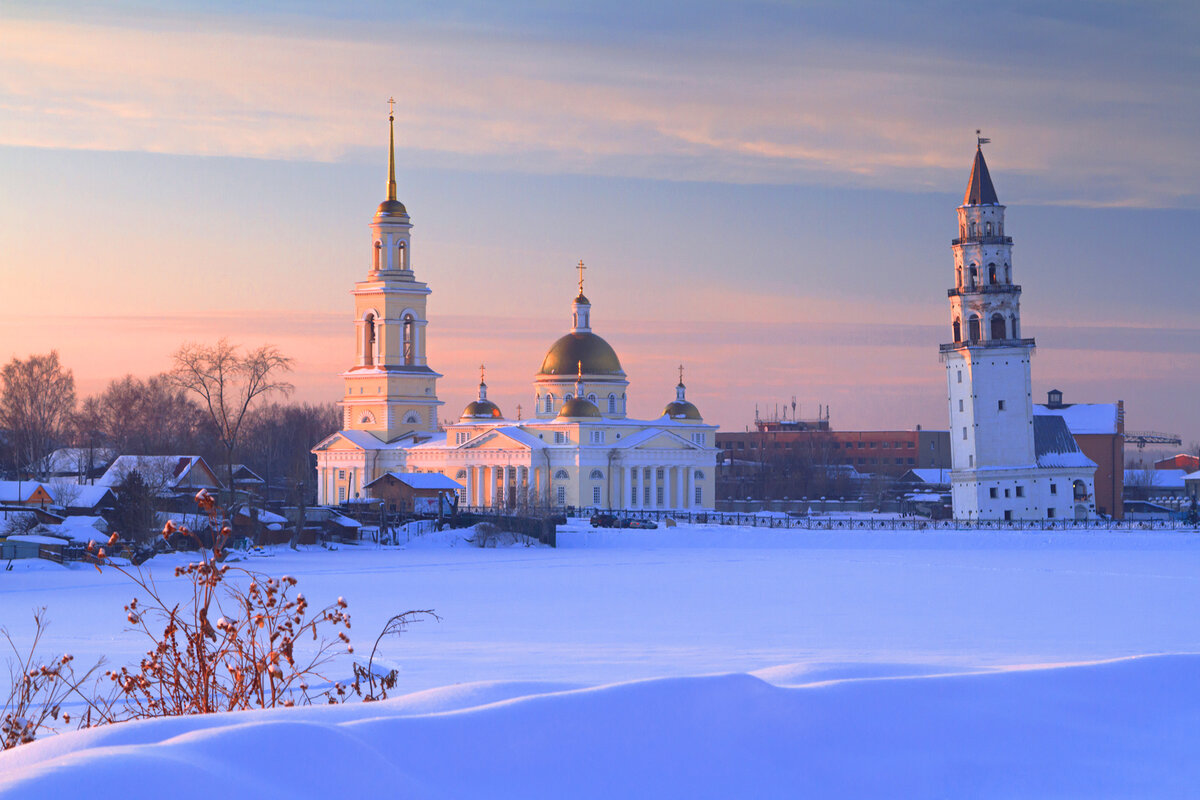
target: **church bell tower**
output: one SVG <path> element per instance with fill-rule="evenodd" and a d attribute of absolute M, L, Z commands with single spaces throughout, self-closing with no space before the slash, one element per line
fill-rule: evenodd
<path fill-rule="evenodd" d="M 357 283 L 352 291 L 355 301 L 355 363 L 342 374 L 346 391 L 342 403 L 345 429 L 367 431 L 386 443 L 412 432 L 433 433 L 438 430 L 436 380 L 442 376 L 431 369 L 426 362 L 427 299 L 431 292 L 427 285 L 416 280 L 413 268 L 411 241 L 412 222 L 403 203 L 398 200 L 395 174 L 394 109 L 389 115 L 389 147 L 387 197 L 379 206 L 371 223 L 371 262 L 365 278 Z"/>

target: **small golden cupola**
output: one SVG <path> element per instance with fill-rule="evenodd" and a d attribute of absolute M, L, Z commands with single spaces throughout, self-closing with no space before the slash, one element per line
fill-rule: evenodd
<path fill-rule="evenodd" d="M 676 388 L 676 399 L 664 408 L 663 416 L 675 421 L 686 422 L 702 422 L 702 417 L 696 406 L 686 399 L 686 389 L 683 379 L 683 367 L 682 363 L 679 367 L 679 382 Z"/>
<path fill-rule="evenodd" d="M 485 366 L 480 364 L 481 376 L 478 394 L 478 399 L 468 404 L 464 409 L 460 418 L 462 421 L 503 419 L 502 413 L 496 404 L 487 399 L 487 386 L 485 382 Z"/>
<path fill-rule="evenodd" d="M 569 419 L 602 418 L 601 412 L 598 407 L 584 396 L 583 369 L 582 360 L 577 365 L 577 374 L 575 386 L 575 396 L 564 403 L 558 414 L 558 419 Z"/>

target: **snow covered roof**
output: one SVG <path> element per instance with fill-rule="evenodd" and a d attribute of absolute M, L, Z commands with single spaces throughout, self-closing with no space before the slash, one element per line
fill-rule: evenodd
<path fill-rule="evenodd" d="M 257 509 L 258 521 L 266 525 L 275 524 L 285 524 L 289 522 L 287 518 L 281 515 L 265 509 Z M 248 507 L 243 507 L 238 512 L 238 516 L 246 517 L 248 519 L 252 518 L 251 509 Z"/>
<path fill-rule="evenodd" d="M 1035 453 L 1039 467 L 1078 467 L 1095 469 L 1097 465 L 1080 450 L 1065 420 L 1060 416 L 1054 414 L 1040 415 L 1033 416 Z"/>
<path fill-rule="evenodd" d="M 455 491 L 465 489 L 463 485 L 448 477 L 439 473 L 406 473 L 388 472 L 387 475 L 413 489 L 430 490 L 442 489 Z M 370 487 L 383 478 L 382 477 L 366 485 Z"/>
<path fill-rule="evenodd" d="M 1185 482 L 1191 482 L 1200 481 L 1200 471 L 1197 471 L 1186 475 L 1184 479 Z"/>
<path fill-rule="evenodd" d="M 68 491 L 63 493 L 62 505 L 69 507 L 94 509 L 98 505 L 106 500 L 113 498 L 111 487 L 100 485 L 84 485 L 76 486 L 72 485 Z"/>
<path fill-rule="evenodd" d="M 914 502 L 943 502 L 943 495 L 932 493 L 913 493 L 905 495 L 905 499 Z"/>
<path fill-rule="evenodd" d="M 0 481 L 0 503 L 18 503 L 29 502 L 40 486 L 49 497 L 53 498 L 53 492 L 49 485 L 27 480 L 28 481 Z"/>
<path fill-rule="evenodd" d="M 94 539 L 100 539 L 108 530 L 108 523 L 100 516 L 67 516 L 61 523 L 54 525 L 44 525 L 43 528 L 51 535 L 61 536 L 73 541 L 85 543 Z"/>
<path fill-rule="evenodd" d="M 1134 487 L 1143 487 L 1153 489 L 1183 489 L 1187 471 L 1180 469 L 1163 469 L 1159 470 L 1151 469 L 1125 469 L 1124 474 L 1124 484 L 1127 488 Z"/>
<path fill-rule="evenodd" d="M 1117 432 L 1118 404 L 1092 404 L 1083 403 L 1052 407 L 1042 404 L 1033 404 L 1034 419 L 1040 416 L 1059 416 L 1065 421 L 1071 433 L 1076 435 L 1095 434 L 1113 434 Z"/>
<path fill-rule="evenodd" d="M 123 455 L 116 458 L 101 478 L 97 480 L 97 485 L 116 487 L 133 471 L 139 472 L 150 486 L 161 483 L 167 488 L 206 486 L 223 486 L 216 474 L 201 456 L 189 455 Z M 194 470 L 200 470 L 200 474 L 194 475 Z"/>
<path fill-rule="evenodd" d="M 93 468 L 99 468 L 107 466 L 116 455 L 115 451 L 107 448 L 83 448 L 74 447 L 57 449 L 45 457 L 45 463 L 46 471 L 52 474 L 67 475 L 77 474 L 87 470 L 90 464 Z"/>
<path fill-rule="evenodd" d="M 924 483 L 935 484 L 949 484 L 951 480 L 950 476 L 951 470 L 947 469 L 927 468 L 913 468 L 908 472 Z"/>
<path fill-rule="evenodd" d="M 6 537 L 7 541 L 12 542 L 23 542 L 42 545 L 50 545 L 63 546 L 67 542 L 62 538 L 48 535 L 30 534 L 17 534 Z"/>

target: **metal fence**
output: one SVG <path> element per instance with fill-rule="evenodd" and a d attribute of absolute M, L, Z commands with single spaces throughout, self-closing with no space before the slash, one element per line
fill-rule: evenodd
<path fill-rule="evenodd" d="M 956 530 L 1066 531 L 1073 530 L 1116 531 L 1174 530 L 1197 531 L 1200 527 L 1180 520 L 1072 520 L 1050 519 L 1018 520 L 932 520 L 920 517 L 868 518 L 835 517 L 820 515 L 749 514 L 745 513 L 709 511 L 628 510 L 571 509 L 567 516 L 586 519 L 595 516 L 608 516 L 625 520 L 643 520 L 661 523 L 668 519 L 681 523 L 811 530 Z"/>

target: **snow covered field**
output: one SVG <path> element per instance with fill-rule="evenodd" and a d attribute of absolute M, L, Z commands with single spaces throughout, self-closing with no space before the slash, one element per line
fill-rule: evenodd
<path fill-rule="evenodd" d="M 442 533 L 398 549 L 280 550 L 250 566 L 296 577 L 313 604 L 346 597 L 360 651 L 391 612 L 433 607 L 444 621 L 420 623 L 380 648 L 400 668 L 403 697 L 384 704 L 152 722 L 61 736 L 0 756 L 0 797 L 58 797 L 88 774 L 90 785 L 109 776 L 122 797 L 178 796 L 252 796 L 272 788 L 305 797 L 373 791 L 412 797 L 679 796 L 1195 796 L 1200 793 L 1200 656 L 1200 598 L 1200 535 L 1186 532 L 814 532 L 696 527 L 650 531 L 560 531 L 559 549 L 514 547 L 481 551 Z M 135 662 L 144 644 L 122 624 L 130 588 L 117 574 L 41 563 L 0 573 L 0 620 L 19 640 L 29 632 L 30 609 L 45 604 L 51 621 L 46 650 L 70 650 L 83 665 L 102 653 L 114 664 Z M 171 587 L 170 560 L 151 562 L 162 585 Z"/>

